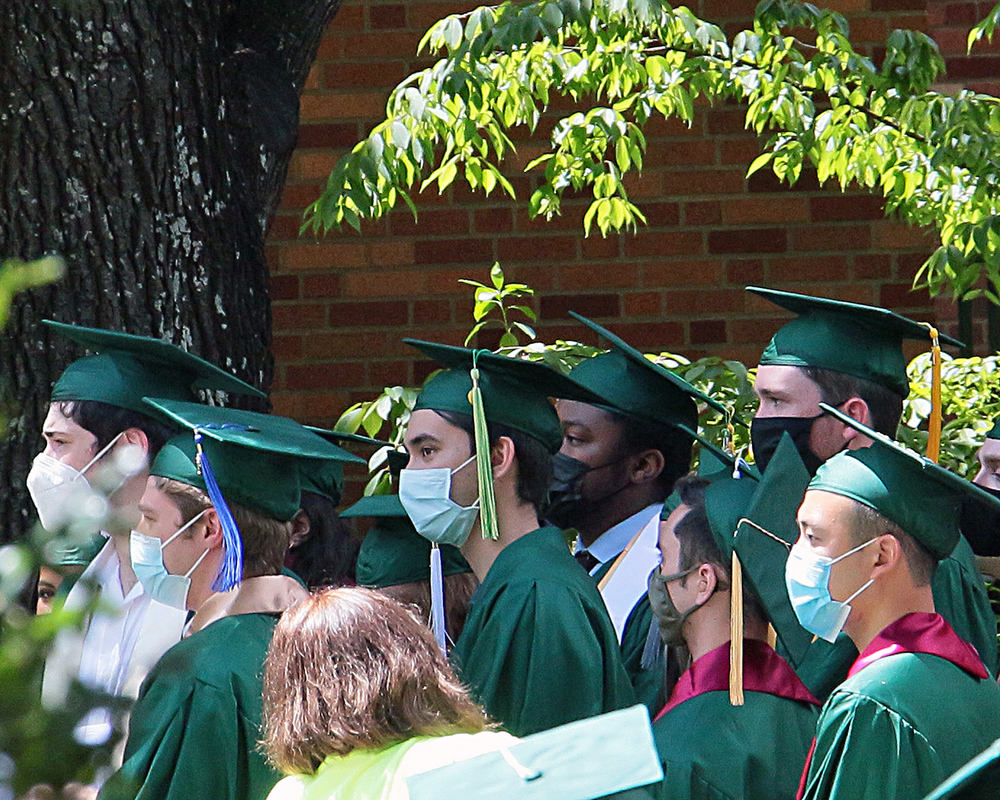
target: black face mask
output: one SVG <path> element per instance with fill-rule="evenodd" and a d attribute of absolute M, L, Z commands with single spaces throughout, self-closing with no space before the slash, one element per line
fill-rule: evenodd
<path fill-rule="evenodd" d="M 755 462 L 761 472 L 765 471 L 784 433 L 788 432 L 809 474 L 813 476 L 824 461 L 810 449 L 810 438 L 814 422 L 825 415 L 821 413 L 813 417 L 755 417 L 751 423 L 751 438 Z"/>
<path fill-rule="evenodd" d="M 549 502 L 542 515 L 544 521 L 561 528 L 572 528 L 589 515 L 593 509 L 628 486 L 628 481 L 622 486 L 596 498 L 584 497 L 582 491 L 583 478 L 589 473 L 620 463 L 624 459 L 620 459 L 596 466 L 592 466 L 559 452 L 553 458 L 553 477 L 549 490 Z"/>
<path fill-rule="evenodd" d="M 1000 511 L 987 503 L 971 499 L 962 504 L 960 519 L 960 531 L 969 542 L 975 554 L 979 556 L 993 557 L 1000 556 Z M 1000 490 L 979 486 L 987 493 L 1000 500 Z"/>

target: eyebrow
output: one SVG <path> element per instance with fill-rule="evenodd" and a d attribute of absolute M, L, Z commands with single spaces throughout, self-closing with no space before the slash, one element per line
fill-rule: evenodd
<path fill-rule="evenodd" d="M 778 398 L 780 399 L 787 398 L 788 393 L 779 389 L 772 389 L 765 387 L 760 387 L 754 386 L 754 393 L 760 398 Z"/>
<path fill-rule="evenodd" d="M 407 447 L 418 447 L 423 444 L 430 442 L 430 443 L 441 444 L 441 440 L 429 433 L 422 433 L 406 441 Z"/>
<path fill-rule="evenodd" d="M 590 430 L 590 426 L 586 423 L 582 421 L 570 419 L 560 421 L 560 426 L 562 431 L 565 432 L 568 428 L 573 427 L 581 428 L 586 430 Z"/>

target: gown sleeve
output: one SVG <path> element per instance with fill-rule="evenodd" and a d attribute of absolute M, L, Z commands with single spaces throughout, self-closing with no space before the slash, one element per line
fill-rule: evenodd
<path fill-rule="evenodd" d="M 884 705 L 862 695 L 836 692 L 828 702 L 818 723 L 816 745 L 809 766 L 803 800 L 883 800 L 887 798 L 916 798 L 925 795 L 921 787 L 937 785 L 946 775 L 934 751 L 925 738 L 903 718 Z"/>

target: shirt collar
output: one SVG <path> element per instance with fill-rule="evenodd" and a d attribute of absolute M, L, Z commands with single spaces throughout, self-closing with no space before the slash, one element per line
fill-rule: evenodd
<path fill-rule="evenodd" d="M 579 538 L 573 552 L 588 551 L 603 564 L 614 558 L 623 551 L 635 534 L 649 523 L 653 516 L 659 514 L 663 503 L 654 503 L 644 508 L 610 528 L 602 534 L 588 547 L 584 547 Z"/>

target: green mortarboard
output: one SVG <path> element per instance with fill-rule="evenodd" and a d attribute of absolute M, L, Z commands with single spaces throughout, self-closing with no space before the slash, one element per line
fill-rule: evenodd
<path fill-rule="evenodd" d="M 714 482 L 726 476 L 732 477 L 735 471 L 738 477 L 747 477 L 759 480 L 760 474 L 756 467 L 723 451 L 706 440 L 700 440 L 699 459 L 696 475 L 709 481 Z M 680 497 L 676 492 L 672 492 L 664 502 L 661 512 L 661 520 L 666 520 L 669 515 L 680 503 Z"/>
<path fill-rule="evenodd" d="M 871 439 L 873 443 L 870 447 L 840 452 L 824 463 L 809 484 L 808 489 L 831 492 L 854 500 L 872 508 L 918 541 L 939 560 L 947 557 L 954 549 L 960 538 L 959 518 L 962 502 L 974 500 L 1000 510 L 1000 501 L 979 487 L 898 443 L 858 422 L 825 403 L 820 403 L 822 410 Z"/>
<path fill-rule="evenodd" d="M 300 462 L 364 461 L 309 431 L 292 419 L 247 411 L 155 398 L 146 398 L 147 407 L 156 410 L 167 419 L 194 432 L 174 437 L 164 446 L 150 467 L 150 474 L 175 480 L 206 490 L 220 518 L 225 541 L 225 557 L 214 590 L 225 591 L 238 583 L 242 574 L 242 543 L 227 502 L 236 503 L 280 521 L 291 521 L 300 506 Z"/>
<path fill-rule="evenodd" d="M 997 418 L 994 423 L 991 429 L 987 434 L 986 438 L 993 439 L 1000 439 L 1000 418 Z"/>
<path fill-rule="evenodd" d="M 811 477 L 787 431 L 782 437 L 774 454 L 738 524 L 733 546 L 742 564 L 746 578 L 762 606 L 792 667 L 796 667 L 803 657 L 813 638 L 799 623 L 789 599 L 785 581 L 785 565 L 791 547 L 799 536 L 796 515 Z"/>
<path fill-rule="evenodd" d="M 776 332 L 760 358 L 759 364 L 822 368 L 844 373 L 874 382 L 904 397 L 910 393 L 902 344 L 904 338 L 930 343 L 930 333 L 927 327 L 883 308 L 750 286 L 745 288 L 798 315 Z M 958 347 L 963 345 L 953 338 L 939 334 L 939 341 Z"/>
<path fill-rule="evenodd" d="M 410 777 L 407 782 L 411 800 L 437 800 L 442 797 L 474 797 L 480 800 L 587 800 L 662 781 L 663 773 L 653 739 L 648 713 L 644 706 L 633 707 L 574 722 L 529 736 L 509 747 Z"/>
<path fill-rule="evenodd" d="M 678 428 L 698 438 L 698 401 L 703 402 L 725 415 L 725 407 L 663 366 L 652 361 L 643 354 L 603 327 L 582 316 L 571 311 L 570 315 L 599 334 L 611 344 L 611 350 L 583 360 L 572 369 L 569 375 L 570 380 L 601 398 L 599 405 L 644 421 Z"/>
<path fill-rule="evenodd" d="M 372 514 L 377 520 L 365 536 L 358 555 L 356 571 L 357 583 L 362 586 L 381 588 L 408 583 L 426 582 L 430 580 L 431 543 L 417 533 L 408 517 L 394 514 L 384 516 Z M 471 572 L 469 565 L 456 546 L 441 545 L 442 575 L 446 576 Z"/>
<path fill-rule="evenodd" d="M 336 507 L 341 501 L 344 480 L 343 475 L 343 459 L 337 459 L 319 462 L 310 459 L 299 462 L 301 489 L 328 498 Z M 338 445 L 349 442 L 379 447 L 389 446 L 386 442 L 357 434 L 339 432 L 307 425 L 307 430 L 320 436 L 329 442 Z"/>
<path fill-rule="evenodd" d="M 1000 740 L 997 740 L 984 751 L 955 772 L 928 795 L 924 800 L 981 800 L 1000 797 Z"/>
<path fill-rule="evenodd" d="M 339 513 L 342 518 L 364 517 L 380 518 L 387 517 L 407 517 L 406 513 L 399 498 L 398 494 L 376 494 L 363 497 L 351 506 Z"/>
<path fill-rule="evenodd" d="M 81 400 L 97 401 L 146 414 L 150 410 L 143 402 L 144 397 L 151 396 L 174 400 L 198 402 L 197 389 L 215 390 L 264 398 L 265 394 L 227 372 L 171 343 L 154 338 L 42 320 L 50 328 L 97 353 L 74 361 L 64 371 L 52 389 L 51 402 Z"/>
<path fill-rule="evenodd" d="M 445 366 L 445 370 L 435 375 L 423 388 L 416 402 L 415 410 L 427 409 L 473 415 L 473 408 L 469 398 L 472 387 L 471 371 L 474 354 L 478 365 L 486 422 L 505 425 L 541 441 L 552 454 L 561 448 L 562 436 L 559 420 L 549 397 L 576 399 L 592 404 L 601 403 L 600 398 L 570 381 L 560 373 L 540 363 L 511 358 L 489 352 L 410 339 L 404 341 Z"/>

